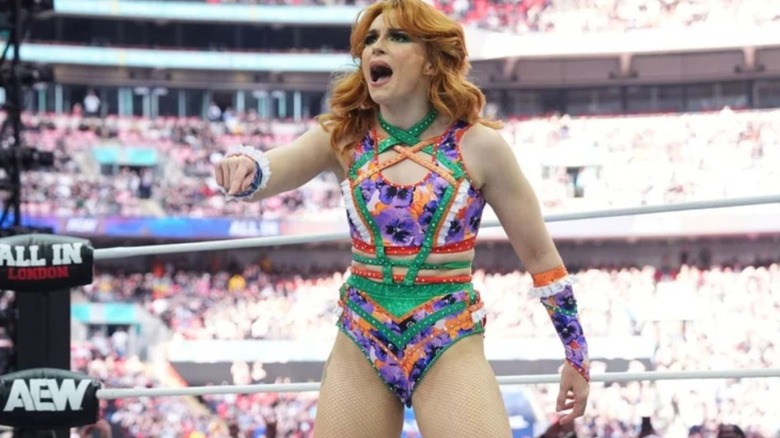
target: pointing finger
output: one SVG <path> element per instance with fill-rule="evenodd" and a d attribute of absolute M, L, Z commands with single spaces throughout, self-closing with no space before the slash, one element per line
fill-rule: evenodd
<path fill-rule="evenodd" d="M 220 163 L 214 166 L 215 178 L 217 185 L 221 187 L 225 187 L 223 185 L 224 179 L 222 167 L 222 163 Z"/>

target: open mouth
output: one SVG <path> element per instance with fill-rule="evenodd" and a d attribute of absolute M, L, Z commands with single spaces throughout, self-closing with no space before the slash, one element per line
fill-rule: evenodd
<path fill-rule="evenodd" d="M 370 66 L 370 73 L 371 81 L 376 84 L 378 83 L 382 83 L 390 79 L 393 73 L 392 69 L 386 64 L 382 63 L 375 63 Z"/>

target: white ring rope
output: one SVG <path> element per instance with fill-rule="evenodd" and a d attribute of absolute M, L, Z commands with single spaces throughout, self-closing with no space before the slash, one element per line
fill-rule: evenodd
<path fill-rule="evenodd" d="M 201 242 L 98 249 L 94 250 L 94 260 L 102 260 L 139 256 L 201 251 L 210 251 L 312 243 L 337 242 L 349 239 L 349 232 L 330 233 L 220 240 Z M 320 382 L 303 383 L 244 385 L 224 385 L 178 388 L 136 388 L 102 389 L 97 392 L 97 397 L 103 400 L 142 397 L 183 396 L 270 393 L 313 392 L 319 390 Z M 633 215 L 641 215 L 682 211 L 723 208 L 780 203 L 780 195 L 691 202 L 552 215 L 544 217 L 546 222 L 569 221 Z M 591 382 L 620 382 L 698 379 L 728 379 L 780 377 L 780 368 L 770 369 L 745 369 L 677 372 L 605 373 L 592 376 Z M 560 382 L 560 376 L 556 374 L 523 376 L 500 376 L 496 378 L 500 385 L 523 384 L 551 384 Z M 484 221 L 483 228 L 500 226 L 499 221 Z"/>
<path fill-rule="evenodd" d="M 189 396 L 237 394 L 313 392 L 320 390 L 320 383 L 310 382 L 305 383 L 206 386 L 181 388 L 138 388 L 116 389 L 101 389 L 97 391 L 97 398 L 105 400 L 142 397 Z M 596 374 L 591 376 L 591 382 L 620 382 L 701 379 L 728 379 L 780 377 L 780 367 L 771 369 L 743 369 L 675 372 L 629 372 Z M 559 383 L 561 377 L 556 374 L 515 376 L 497 376 L 499 385 L 525 384 L 550 384 Z"/>
<path fill-rule="evenodd" d="M 206 251 L 226 250 L 311 243 L 338 242 L 349 238 L 349 232 L 309 234 L 252 238 L 218 240 L 199 242 L 98 249 L 94 249 L 94 260 L 101 260 L 153 255 Z M 544 218 L 545 222 L 555 222 L 623 216 L 641 215 L 693 210 L 725 208 L 755 205 L 780 203 L 780 195 L 771 195 L 767 196 L 740 198 L 648 206 L 551 215 Z M 483 228 L 500 226 L 499 221 L 483 221 Z"/>

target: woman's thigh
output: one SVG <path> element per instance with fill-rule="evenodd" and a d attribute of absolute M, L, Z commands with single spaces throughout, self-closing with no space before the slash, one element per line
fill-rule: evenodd
<path fill-rule="evenodd" d="M 507 414 L 495 375 L 484 355 L 483 339 L 481 335 L 472 335 L 459 341 L 442 354 L 423 378 L 416 390 L 412 400 L 416 418 L 420 431 L 425 438 L 452 437 L 505 438 L 512 436 Z"/>
<path fill-rule="evenodd" d="M 324 368 L 314 428 L 314 438 L 342 438 L 346 437 L 389 438 L 399 438 L 403 424 L 403 406 L 385 385 L 358 346 L 344 334 L 339 332 L 332 352 Z"/>

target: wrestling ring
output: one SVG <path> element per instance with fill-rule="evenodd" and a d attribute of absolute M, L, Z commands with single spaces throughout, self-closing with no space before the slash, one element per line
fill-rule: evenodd
<path fill-rule="evenodd" d="M 118 247 L 94 250 L 94 261 L 166 254 L 188 253 L 204 251 L 230 250 L 273 246 L 346 241 L 349 237 L 348 232 L 338 233 L 267 237 L 128 247 Z M 198 396 L 207 395 L 311 392 L 319 391 L 320 383 L 304 383 L 205 386 L 180 388 L 104 388 L 100 385 L 93 394 L 98 399 L 106 400 L 143 397 Z M 544 216 L 546 222 L 561 222 L 622 216 L 645 215 L 696 210 L 728 208 L 774 204 L 780 204 L 780 195 L 767 196 L 637 207 Z M 623 382 L 704 379 L 731 379 L 780 377 L 780 368 L 764 368 L 760 369 L 731 369 L 669 372 L 663 371 L 593 373 L 591 382 Z M 559 381 L 559 374 L 502 376 L 497 377 L 499 385 L 553 384 Z M 483 221 L 483 228 L 500 227 L 498 221 Z"/>

